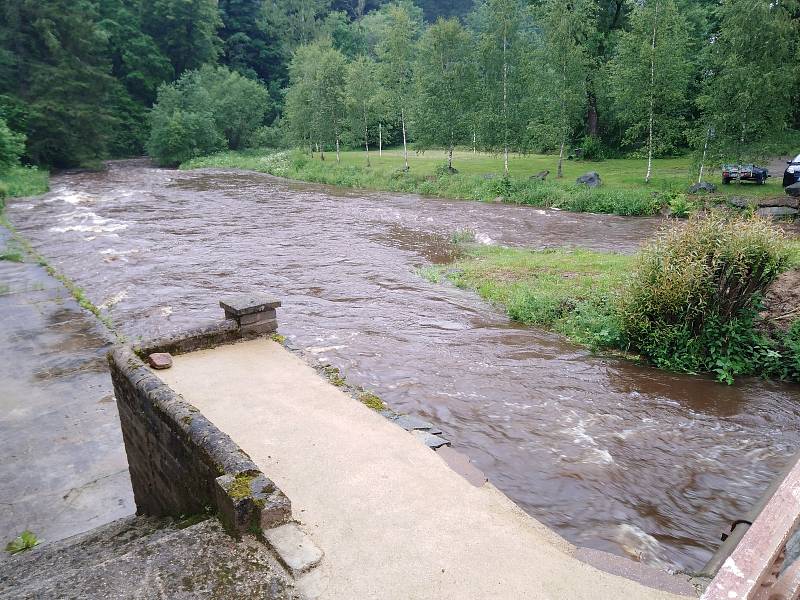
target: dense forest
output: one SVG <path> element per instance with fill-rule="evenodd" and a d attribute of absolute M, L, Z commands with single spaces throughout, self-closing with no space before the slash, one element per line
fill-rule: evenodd
<path fill-rule="evenodd" d="M 0 144 L 18 148 L 25 162 L 55 167 L 85 166 L 104 158 L 151 154 L 167 165 L 220 149 L 292 144 L 323 152 L 346 146 L 401 145 L 416 148 L 467 146 L 499 153 L 545 151 L 563 155 L 579 145 L 587 157 L 606 155 L 664 156 L 688 152 L 753 154 L 800 126 L 800 3 L 796 0 L 571 0 L 429 0 L 390 2 L 372 0 L 5 0 L 0 14 Z"/>

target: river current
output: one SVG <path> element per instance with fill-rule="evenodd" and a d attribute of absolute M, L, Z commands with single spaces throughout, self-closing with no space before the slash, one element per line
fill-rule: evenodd
<path fill-rule="evenodd" d="M 471 292 L 428 282 L 416 272 L 421 266 L 450 259 L 449 237 L 455 230 L 474 229 L 480 242 L 535 247 L 575 246 L 632 253 L 662 225 L 661 219 L 566 213 L 516 206 L 431 199 L 303 184 L 252 173 L 207 170 L 186 172 L 155 169 L 140 161 L 122 161 L 102 173 L 63 174 L 52 178 L 52 191 L 42 198 L 11 201 L 6 212 L 13 225 L 58 269 L 75 281 L 131 341 L 220 319 L 219 297 L 239 293 L 268 291 L 282 298 L 278 329 L 292 342 L 342 370 L 350 382 L 376 392 L 395 410 L 429 419 L 499 487 L 525 510 L 574 543 L 629 556 L 672 569 L 697 570 L 708 559 L 731 521 L 747 511 L 800 442 L 800 386 L 753 380 L 726 387 L 705 378 L 666 373 L 614 358 L 593 355 L 547 332 L 519 326 Z"/>

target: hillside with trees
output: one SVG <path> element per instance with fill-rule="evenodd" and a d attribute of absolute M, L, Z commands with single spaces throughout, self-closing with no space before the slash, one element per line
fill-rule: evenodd
<path fill-rule="evenodd" d="M 545 152 L 559 154 L 559 171 L 566 152 L 576 146 L 591 156 L 662 157 L 693 152 L 709 161 L 766 155 L 800 127 L 800 4 L 795 0 L 641 0 L 478 0 L 418 0 L 294 0 L 279 3 L 262 0 L 93 0 L 32 2 L 7 0 L 0 11 L 0 117 L 14 135 L 24 136 L 23 162 L 58 168 L 96 164 L 100 159 L 150 154 L 166 165 L 223 148 L 294 145 L 321 152 L 394 145 L 408 149 L 467 147 L 502 154 L 507 174 L 509 153 Z"/>

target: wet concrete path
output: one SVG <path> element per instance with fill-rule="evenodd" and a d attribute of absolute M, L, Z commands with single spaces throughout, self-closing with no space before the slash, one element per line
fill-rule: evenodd
<path fill-rule="evenodd" d="M 0 542 L 3 546 L 26 528 L 45 541 L 55 541 L 87 530 L 133 513 L 135 509 L 113 392 L 105 359 L 109 342 L 101 325 L 80 307 L 64 286 L 29 258 L 23 263 L 0 260 L 0 457 Z M 11 233 L 0 226 L 0 248 L 4 247 Z M 3 551 L 0 560 L 8 556 Z"/>

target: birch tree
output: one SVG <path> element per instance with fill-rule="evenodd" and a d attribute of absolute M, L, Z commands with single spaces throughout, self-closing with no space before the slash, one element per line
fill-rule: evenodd
<path fill-rule="evenodd" d="M 595 26 L 597 7 L 596 0 L 573 0 L 565 4 L 560 0 L 547 0 L 541 10 L 542 16 L 541 23 L 543 34 L 543 41 L 540 52 L 541 60 L 535 61 L 534 75 L 531 80 L 539 89 L 537 108 L 533 125 L 534 137 L 544 142 L 554 143 L 559 149 L 557 177 L 563 178 L 563 162 L 566 144 L 574 128 L 581 122 L 586 102 L 587 84 L 591 63 L 586 44 L 596 31 Z"/>
<path fill-rule="evenodd" d="M 346 95 L 347 111 L 350 122 L 350 129 L 355 139 L 362 138 L 364 147 L 367 167 L 371 166 L 369 151 L 370 129 L 374 129 L 381 115 L 384 102 L 383 92 L 378 81 L 376 63 L 371 59 L 361 55 L 348 65 L 346 87 Z"/>
<path fill-rule="evenodd" d="M 720 27 L 708 49 L 706 86 L 697 101 L 703 112 L 704 129 L 712 128 L 715 133 L 713 140 L 716 152 L 722 150 L 736 155 L 738 159 L 753 159 L 747 155 L 749 145 L 769 139 L 786 130 L 791 124 L 792 113 L 800 106 L 800 71 L 797 66 L 800 53 L 800 3 L 795 0 L 728 0 L 719 6 Z"/>
<path fill-rule="evenodd" d="M 635 147 L 643 144 L 647 156 L 646 183 L 650 182 L 652 175 L 652 160 L 655 154 L 663 155 L 675 152 L 685 139 L 688 103 L 686 97 L 692 73 L 692 65 L 689 55 L 688 25 L 673 0 L 646 0 L 640 5 L 636 5 L 631 16 L 631 30 L 622 33 L 617 53 L 610 65 L 611 87 L 619 118 L 625 127 L 624 142 Z"/>
<path fill-rule="evenodd" d="M 320 55 L 320 61 L 317 71 L 318 75 L 315 88 L 315 100 L 320 116 L 320 132 L 323 144 L 326 140 L 334 141 L 337 164 L 340 163 L 340 150 L 341 138 L 346 120 L 345 92 L 347 65 L 346 60 L 340 51 L 329 46 L 323 48 Z"/>
<path fill-rule="evenodd" d="M 483 144 L 491 150 L 502 151 L 504 177 L 509 175 L 509 153 L 512 147 L 520 148 L 527 120 L 524 113 L 525 97 L 524 82 L 526 49 L 521 27 L 529 15 L 528 10 L 521 0 L 485 0 L 477 9 L 473 17 L 473 23 L 478 35 L 479 63 L 482 101 L 480 108 L 482 116 L 480 138 Z"/>
<path fill-rule="evenodd" d="M 415 42 L 419 34 L 420 24 L 407 4 L 397 4 L 389 7 L 386 12 L 386 28 L 384 37 L 376 48 L 379 59 L 379 72 L 382 84 L 387 92 L 393 110 L 400 120 L 403 146 L 404 170 L 409 170 L 407 142 L 407 117 L 410 92 L 413 81 L 413 71 Z"/>
<path fill-rule="evenodd" d="M 456 144 L 472 140 L 472 127 L 471 114 L 474 109 L 476 79 L 473 54 L 471 50 L 472 38 L 457 19 L 439 20 L 428 29 L 420 40 L 415 77 L 416 87 L 415 117 L 416 143 L 420 148 L 443 147 L 448 151 L 448 169 L 452 170 L 453 151 Z"/>
<path fill-rule="evenodd" d="M 346 61 L 342 54 L 327 43 L 321 42 L 298 48 L 290 66 L 290 84 L 286 98 L 286 117 L 289 122 L 289 129 L 296 141 L 307 141 L 310 145 L 317 144 L 320 150 L 320 159 L 324 160 L 325 143 L 334 143 L 338 163 L 340 159 L 340 144 L 346 117 L 345 100 Z"/>

